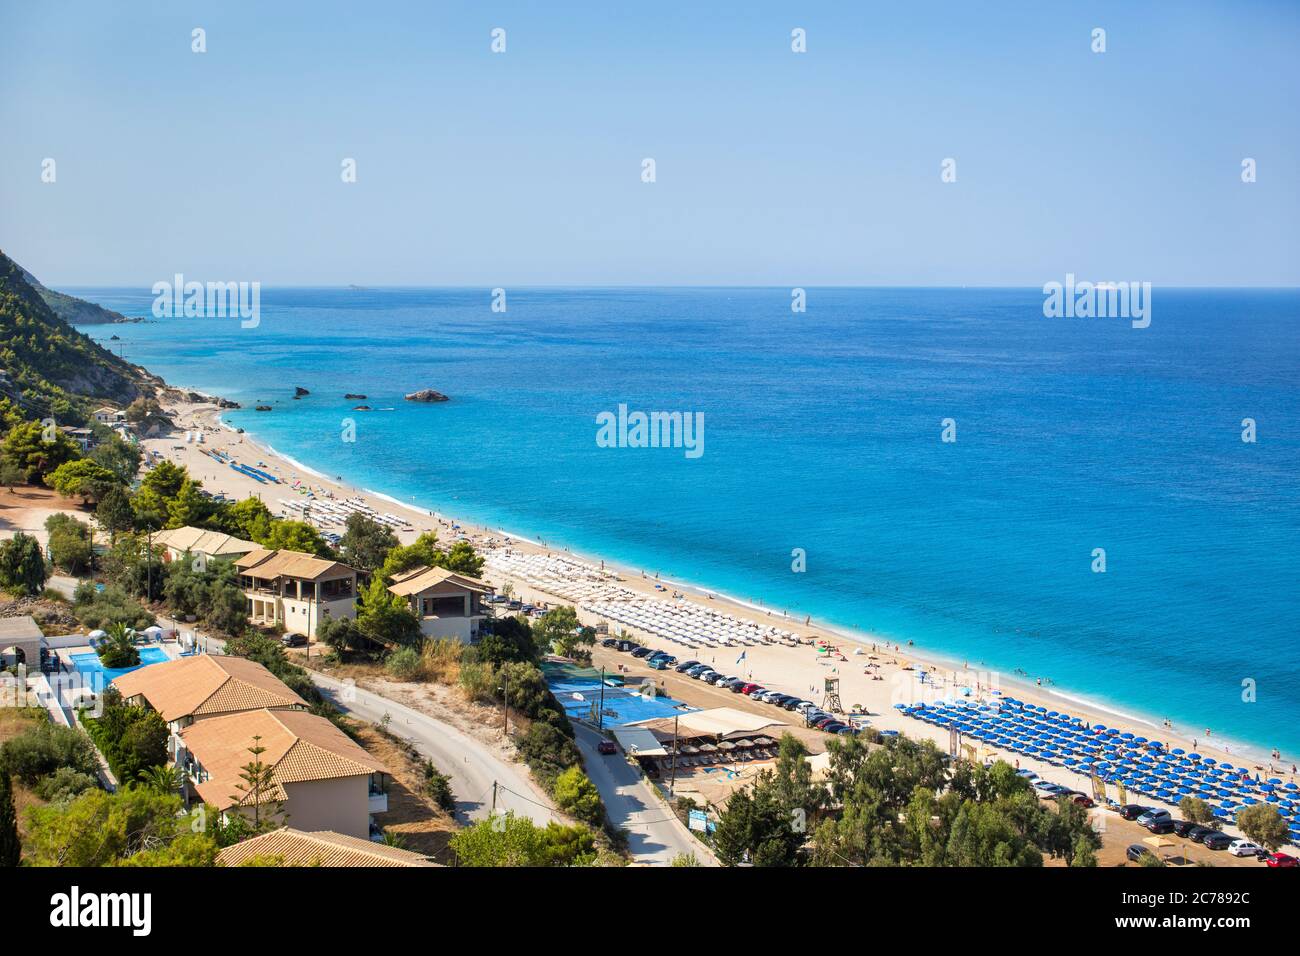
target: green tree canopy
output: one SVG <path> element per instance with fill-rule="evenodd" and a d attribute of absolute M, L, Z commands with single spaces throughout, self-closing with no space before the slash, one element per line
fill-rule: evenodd
<path fill-rule="evenodd" d="M 360 513 L 351 513 L 347 519 L 345 532 L 341 537 L 339 548 L 343 560 L 351 567 L 371 572 L 383 566 L 388 554 L 399 545 L 398 539 L 390 528 Z"/>
<path fill-rule="evenodd" d="M 57 803 L 29 810 L 31 861 L 35 865 L 69 867 L 96 867 L 129 864 L 136 854 L 149 853 L 141 862 L 156 865 L 163 858 L 188 865 L 211 865 L 216 855 L 216 842 L 197 825 L 193 814 L 183 814 L 179 795 L 161 794 L 146 786 L 127 785 L 112 794 L 99 790 L 87 791 L 69 803 Z M 204 816 L 217 816 L 213 808 L 203 808 Z"/>
<path fill-rule="evenodd" d="M 101 497 L 96 509 L 96 517 L 100 524 L 115 541 L 117 534 L 131 531 L 134 526 L 135 516 L 128 496 L 124 489 L 119 486 L 111 486 Z"/>
<path fill-rule="evenodd" d="M 1252 841 L 1275 852 L 1290 841 L 1289 829 L 1286 821 L 1272 804 L 1259 803 L 1247 807 L 1238 812 L 1236 822 L 1241 831 Z"/>
<path fill-rule="evenodd" d="M 26 483 L 33 484 L 42 481 L 64 463 L 75 460 L 80 457 L 78 446 L 58 429 L 38 421 L 32 421 L 13 426 L 0 446 L 0 459 L 22 472 Z"/>
<path fill-rule="evenodd" d="M 111 488 L 120 487 L 120 482 L 116 474 L 91 460 L 83 458 L 61 464 L 44 478 L 45 483 L 64 497 L 81 499 L 85 502 L 98 502 Z"/>
<path fill-rule="evenodd" d="M 0 587 L 12 593 L 27 596 L 38 596 L 43 590 L 49 574 L 39 543 L 35 538 L 19 531 L 10 539 L 0 544 Z"/>

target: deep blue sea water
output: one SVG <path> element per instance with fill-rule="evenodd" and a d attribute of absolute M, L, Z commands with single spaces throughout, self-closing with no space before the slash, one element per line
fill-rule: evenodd
<path fill-rule="evenodd" d="M 1040 290 L 811 289 L 806 314 L 791 313 L 789 289 L 667 289 L 509 290 L 508 313 L 492 313 L 488 290 L 263 289 L 261 326 L 245 330 L 232 319 L 168 319 L 85 330 L 174 383 L 238 400 L 248 407 L 227 419 L 315 469 L 418 504 L 832 623 L 882 633 L 961 660 L 1052 679 L 1059 691 L 1259 746 L 1300 753 L 1300 607 L 1300 291 L 1155 290 L 1151 327 L 1134 330 L 1125 319 L 1044 319 Z M 595 416 L 619 406 L 705 413 L 705 454 L 692 461 L 679 449 L 598 448 Z M 68 290 L 130 315 L 150 315 L 148 290 Z M 446 404 L 407 404 L 402 394 L 426 386 L 453 396 Z M 344 392 L 365 393 L 373 412 L 353 412 Z M 1258 442 L 1240 440 L 1244 418 L 1258 421 Z M 957 421 L 957 442 L 939 441 L 944 418 Z M 1091 571 L 1093 548 L 1106 549 L 1107 573 Z M 791 572 L 793 548 L 806 549 L 807 571 Z M 342 441 L 344 418 L 357 422 L 356 443 Z M 1243 702 L 1244 680 L 1254 680 L 1257 700 Z M 296 384 L 313 394 L 293 402 Z"/>

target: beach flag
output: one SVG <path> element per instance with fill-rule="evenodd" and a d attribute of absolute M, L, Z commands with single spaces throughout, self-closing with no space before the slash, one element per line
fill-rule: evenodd
<path fill-rule="evenodd" d="M 737 658 L 736 663 L 738 664 L 745 660 L 747 652 L 746 651 L 742 651 L 741 655 Z"/>

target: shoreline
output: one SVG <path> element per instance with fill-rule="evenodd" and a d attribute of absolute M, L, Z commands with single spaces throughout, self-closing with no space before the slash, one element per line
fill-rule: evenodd
<path fill-rule="evenodd" d="M 680 592 L 684 602 L 797 633 L 800 641 L 849 642 L 851 658 L 839 657 L 846 670 L 858 662 L 852 659 L 870 649 L 904 658 L 899 670 L 912 670 L 909 661 L 934 675 L 946 687 L 956 689 L 965 686 L 959 677 L 970 678 L 970 700 L 1002 695 L 1069 711 L 1090 722 L 1116 726 L 1191 749 L 1227 757 L 1232 762 L 1247 762 L 1257 770 L 1286 776 L 1295 759 L 1271 760 L 1269 747 L 1221 737 L 1201 739 L 1203 735 L 1176 725 L 1166 728 L 1161 718 L 1125 708 L 1122 703 L 1093 699 L 1053 685 L 1043 686 L 1030 678 L 985 667 L 972 668 L 946 653 L 829 622 L 808 614 L 808 624 L 781 611 L 693 582 L 654 575 L 626 564 L 475 521 L 462 520 L 438 509 L 422 507 L 385 493 L 332 477 L 278 450 L 246 429 L 241 433 L 222 417 L 229 410 L 218 405 L 218 396 L 172 386 L 179 391 L 197 393 L 212 401 L 197 404 L 182 396 L 167 402 L 175 407 L 177 433 L 143 441 L 141 445 L 170 459 L 177 439 L 197 424 L 244 446 L 242 458 L 265 460 L 272 474 L 293 479 L 298 485 L 284 483 L 284 497 L 293 497 L 298 486 L 314 487 L 330 497 L 360 497 L 411 514 L 413 530 L 398 533 L 404 544 L 425 529 L 449 534 L 453 525 L 484 554 L 490 543 L 528 553 L 556 556 L 616 573 L 622 586 L 638 592 L 637 598 L 666 601 L 669 591 Z M 214 483 L 201 470 L 216 464 L 201 456 L 190 472 L 203 480 L 206 490 L 230 494 L 230 487 L 242 484 L 237 473 L 222 471 Z M 845 703 L 863 697 L 877 701 L 875 706 L 868 705 L 879 728 L 893 722 L 879 704 L 879 694 L 857 688 L 857 697 L 851 691 L 850 675 L 843 673 Z M 578 604 L 521 579 L 513 579 L 548 603 Z M 910 736 L 926 736 L 927 725 L 905 718 L 894 726 Z M 235 490 L 235 497 L 262 497 L 277 486 L 256 485 Z M 181 446 L 196 455 L 199 448 L 221 446 L 196 444 Z M 511 575 L 494 575 L 486 568 L 483 576 L 509 579 Z M 935 695 L 922 686 L 922 697 L 932 700 Z M 785 683 L 799 668 L 790 666 Z M 611 631 L 625 627 L 611 620 Z M 652 589 L 655 583 L 667 589 L 663 593 Z M 786 671 L 785 661 L 771 661 Z M 666 645 L 650 636 L 656 647 Z M 902 675 L 894 674 L 896 688 Z"/>

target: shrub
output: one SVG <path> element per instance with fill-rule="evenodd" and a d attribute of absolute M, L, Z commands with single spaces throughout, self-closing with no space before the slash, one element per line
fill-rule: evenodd
<path fill-rule="evenodd" d="M 74 575 L 81 575 L 90 569 L 93 555 L 90 530 L 88 526 L 70 516 L 57 512 L 47 519 L 45 525 L 48 532 L 48 546 L 52 562 L 56 566 Z"/>
<path fill-rule="evenodd" d="M 98 780 L 94 775 L 65 766 L 58 768 L 54 773 L 41 779 L 35 786 L 35 793 L 47 802 L 71 799 L 88 790 L 98 787 Z"/>
<path fill-rule="evenodd" d="M 92 582 L 82 582 L 74 592 L 73 612 L 79 621 L 88 628 L 107 630 L 117 623 L 140 630 L 155 623 L 154 616 L 121 588 L 111 585 L 98 592 Z"/>
<path fill-rule="evenodd" d="M 385 660 L 385 668 L 390 675 L 402 681 L 413 681 L 421 679 L 423 672 L 422 662 L 420 653 L 413 647 L 401 647 L 390 653 Z"/>
<path fill-rule="evenodd" d="M 521 755 L 538 781 L 547 792 L 552 792 L 558 777 L 568 768 L 580 766 L 581 758 L 575 743 L 550 724 L 535 721 L 524 734 L 518 738 L 517 745 Z"/>
<path fill-rule="evenodd" d="M 544 828 L 539 827 L 526 817 L 519 817 L 511 812 L 499 818 L 480 821 L 456 833 L 450 844 L 460 865 L 471 867 L 532 867 L 592 865 L 596 859 L 593 834 L 584 826 L 568 827 L 552 822 Z"/>
<path fill-rule="evenodd" d="M 88 739 L 75 729 L 47 723 L 28 728 L 0 746 L 0 772 L 7 772 L 29 786 L 34 786 L 43 778 L 65 768 L 90 775 L 97 771 L 98 763 L 93 747 Z"/>
<path fill-rule="evenodd" d="M 157 712 L 145 707 L 126 705 L 117 691 L 109 689 L 103 696 L 103 711 L 100 718 L 83 720 L 87 731 L 107 760 L 118 781 L 125 784 L 139 780 L 143 771 L 166 764 L 169 733 L 166 723 Z"/>
<path fill-rule="evenodd" d="M 15 594 L 29 596 L 40 595 L 50 574 L 37 539 L 18 531 L 11 539 L 0 544 L 0 587 Z"/>
<path fill-rule="evenodd" d="M 605 813 L 599 792 L 595 786 L 579 766 L 575 765 L 560 773 L 555 781 L 553 795 L 558 807 L 580 821 L 594 827 L 599 827 L 603 824 Z"/>
<path fill-rule="evenodd" d="M 424 777 L 424 792 L 433 799 L 436 805 L 445 812 L 449 814 L 455 813 L 455 798 L 450 786 L 450 777 L 441 773 L 431 761 L 425 760 L 422 765 L 422 769 Z"/>

